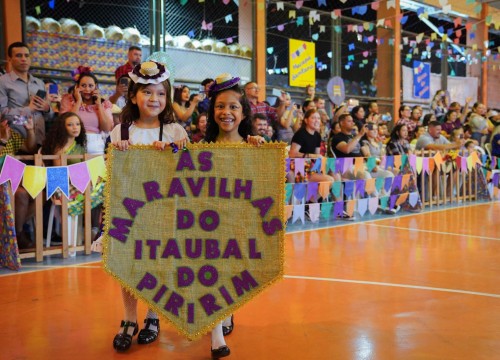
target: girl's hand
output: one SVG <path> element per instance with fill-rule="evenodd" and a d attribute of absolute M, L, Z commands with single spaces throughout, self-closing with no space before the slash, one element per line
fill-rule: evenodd
<path fill-rule="evenodd" d="M 154 148 L 157 150 L 163 151 L 169 144 L 167 142 L 159 141 L 155 141 L 153 144 Z"/>
<path fill-rule="evenodd" d="M 121 140 L 119 141 L 111 143 L 121 151 L 125 151 L 128 150 L 129 145 L 131 145 L 131 144 L 130 140 Z"/>
<path fill-rule="evenodd" d="M 264 137 L 258 135 L 256 136 L 247 135 L 247 143 L 259 147 L 267 141 L 263 138 Z"/>
<path fill-rule="evenodd" d="M 183 139 L 176 141 L 174 141 L 175 146 L 176 145 L 179 150 L 183 150 L 185 148 L 189 141 L 188 138 L 183 138 Z"/>

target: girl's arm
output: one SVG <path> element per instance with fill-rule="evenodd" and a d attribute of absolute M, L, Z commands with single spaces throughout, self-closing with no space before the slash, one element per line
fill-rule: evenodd
<path fill-rule="evenodd" d="M 263 137 L 258 135 L 256 136 L 248 135 L 246 141 L 247 139 L 247 143 L 252 144 L 250 145 L 258 146 L 258 147 L 265 143 L 266 141 Z"/>

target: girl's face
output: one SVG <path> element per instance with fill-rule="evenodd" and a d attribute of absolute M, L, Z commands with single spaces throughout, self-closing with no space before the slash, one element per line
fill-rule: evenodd
<path fill-rule="evenodd" d="M 190 93 L 190 91 L 188 87 L 184 87 L 182 91 L 182 93 L 181 97 L 182 101 L 187 101 L 185 102 L 189 101 Z"/>
<path fill-rule="evenodd" d="M 455 112 L 451 112 L 448 117 L 448 121 L 450 122 L 454 122 L 457 118 L 457 113 Z"/>
<path fill-rule="evenodd" d="M 321 117 L 319 113 L 317 112 L 313 112 L 309 117 L 304 119 L 306 124 L 306 128 L 319 132 L 320 131 L 321 121 Z"/>
<path fill-rule="evenodd" d="M 418 131 L 416 135 L 417 138 L 423 135 L 423 133 L 424 135 L 426 131 L 424 127 L 419 127 Z"/>
<path fill-rule="evenodd" d="M 311 86 L 308 86 L 306 89 L 306 94 L 312 97 L 314 97 L 315 92 L 315 88 Z"/>
<path fill-rule="evenodd" d="M 78 92 L 79 90 L 84 100 L 92 100 L 92 92 L 97 89 L 96 88 L 96 84 L 93 78 L 89 76 L 85 76 L 80 79 L 80 81 L 78 87 Z"/>
<path fill-rule="evenodd" d="M 75 116 L 71 116 L 65 119 L 65 127 L 69 138 L 76 138 L 80 135 L 81 129 L 81 123 L 79 118 Z"/>
<path fill-rule="evenodd" d="M 140 113 L 140 118 L 144 120 L 157 118 L 160 113 L 163 112 L 166 106 L 167 98 L 167 92 L 163 84 L 150 84 L 146 86 L 139 89 L 135 95 L 133 95 L 131 99 L 132 103 L 137 105 Z"/>
<path fill-rule="evenodd" d="M 200 116 L 198 120 L 198 124 L 197 126 L 200 131 L 200 132 L 204 134 L 206 132 L 207 124 L 207 118 L 204 114 L 203 116 Z"/>
<path fill-rule="evenodd" d="M 399 133 L 400 139 L 407 139 L 408 135 L 408 130 L 406 126 L 404 126 L 400 129 Z"/>
<path fill-rule="evenodd" d="M 217 95 L 214 108 L 214 118 L 219 128 L 219 132 L 224 133 L 231 133 L 238 132 L 239 125 L 243 119 L 243 110 L 240 101 L 241 95 L 234 91 L 225 91 Z"/>

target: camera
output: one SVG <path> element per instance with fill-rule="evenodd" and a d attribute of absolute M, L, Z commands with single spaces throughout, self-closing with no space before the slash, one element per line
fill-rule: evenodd
<path fill-rule="evenodd" d="M 367 123 L 366 126 L 367 129 L 369 130 L 373 130 L 373 124 L 371 123 Z"/>

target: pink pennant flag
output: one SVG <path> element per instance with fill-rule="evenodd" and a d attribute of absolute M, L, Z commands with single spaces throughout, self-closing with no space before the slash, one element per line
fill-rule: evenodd
<path fill-rule="evenodd" d="M 212 31 L 213 29 L 213 23 L 209 23 L 205 26 L 207 26 L 207 30 Z"/>
<path fill-rule="evenodd" d="M 68 166 L 68 170 L 70 179 L 73 186 L 81 192 L 84 193 L 91 179 L 89 171 L 86 162 L 82 162 L 72 165 Z"/>
<path fill-rule="evenodd" d="M 428 174 L 430 174 L 429 163 L 429 159 L 428 157 L 424 157 L 422 160 L 423 164 L 423 170 Z"/>
<path fill-rule="evenodd" d="M 226 39 L 227 44 L 232 44 L 233 43 L 233 39 L 234 38 L 230 37 Z"/>
<path fill-rule="evenodd" d="M 202 21 L 201 29 L 203 30 L 207 30 L 207 25 L 205 20 Z"/>
<path fill-rule="evenodd" d="M 379 8 L 380 3 L 377 0 L 376 2 L 372 2 L 371 5 L 371 9 L 375 11 L 377 11 Z"/>
<path fill-rule="evenodd" d="M 9 180 L 10 180 L 11 184 L 12 192 L 15 193 L 21 181 L 26 165 L 20 161 L 14 158 L 7 155 L 4 162 L 2 169 L 0 173 L 0 184 L 2 184 Z"/>
<path fill-rule="evenodd" d="M 454 27 L 457 27 L 461 25 L 462 23 L 462 18 L 460 17 L 456 17 L 458 18 L 455 18 L 453 22 L 454 22 Z"/>
<path fill-rule="evenodd" d="M 409 163 L 413 171 L 416 172 L 416 155 L 410 155 L 409 158 Z"/>
<path fill-rule="evenodd" d="M 368 206 L 370 214 L 373 215 L 375 214 L 378 209 L 379 202 L 379 198 L 377 197 L 371 197 L 370 199 L 369 197 L 369 202 Z"/>
<path fill-rule="evenodd" d="M 222 0 L 225 5 L 228 5 L 230 1 L 231 0 Z"/>
<path fill-rule="evenodd" d="M 467 157 L 461 157 L 461 165 L 460 170 L 463 172 L 467 172 L 468 168 L 467 167 Z"/>
<path fill-rule="evenodd" d="M 296 1 L 296 9 L 300 9 L 303 5 L 303 1 Z"/>
<path fill-rule="evenodd" d="M 363 198 L 365 199 L 358 199 L 358 206 L 357 210 L 361 217 L 363 217 L 366 212 L 368 208 L 368 198 Z"/>

